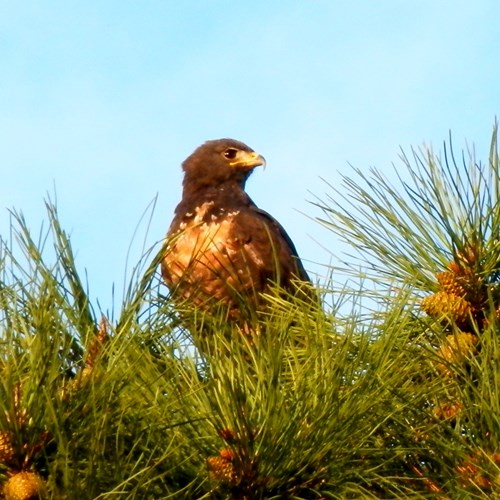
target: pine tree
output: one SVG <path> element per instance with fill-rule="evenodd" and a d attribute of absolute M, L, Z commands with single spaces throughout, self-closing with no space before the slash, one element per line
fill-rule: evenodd
<path fill-rule="evenodd" d="M 357 170 L 357 180 L 344 177 L 344 186 L 337 191 L 343 199 L 330 197 L 327 203 L 318 202 L 325 215 L 321 222 L 351 244 L 357 253 L 346 268 L 347 272 L 358 275 L 361 266 L 366 280 L 371 281 L 383 307 L 379 312 L 384 320 L 378 339 L 387 336 L 387 312 L 400 304 L 387 298 L 388 288 L 408 294 L 409 299 L 403 307 L 405 318 L 412 318 L 410 330 L 399 335 L 407 336 L 404 347 L 417 364 L 410 359 L 408 364 L 414 372 L 406 381 L 413 381 L 412 389 L 397 388 L 397 392 L 409 404 L 405 414 L 388 420 L 384 428 L 386 442 L 406 450 L 399 459 L 401 477 L 392 476 L 389 491 L 398 484 L 404 484 L 404 496 L 442 498 L 494 498 L 500 492 L 499 415 L 499 393 L 498 340 L 500 312 L 499 278 L 500 262 L 500 177 L 497 129 L 495 125 L 487 164 L 477 163 L 473 153 L 463 154 L 460 162 L 456 161 L 451 141 L 445 145 L 441 156 L 426 148 L 413 152 L 411 159 L 403 154 L 395 174 L 399 187 L 394 186 L 381 172 L 373 170 L 367 175 Z"/>
<path fill-rule="evenodd" d="M 471 152 L 456 161 L 450 139 L 440 157 L 426 148 L 401 157 L 393 184 L 379 171 L 353 171 L 326 200 L 316 202 L 324 214 L 319 221 L 353 247 L 344 269 L 336 268 L 322 291 L 323 305 L 316 308 L 278 290 L 269 294 L 270 312 L 246 335 L 231 327 L 224 316 L 207 318 L 194 311 L 187 332 L 157 272 L 163 249 L 153 246 L 133 271 L 122 305 L 111 316 L 96 311 L 79 273 L 68 234 L 61 228 L 56 206 L 47 201 L 48 227 L 35 239 L 21 213 L 13 212 L 12 238 L 0 243 L 0 489 L 5 498 L 103 499 L 108 498 L 152 499 L 171 498 L 203 499 L 492 498 L 500 492 L 500 381 L 498 336 L 500 317 L 500 178 L 496 125 L 487 164 L 478 163 Z M 347 273 L 358 285 L 337 284 Z"/>

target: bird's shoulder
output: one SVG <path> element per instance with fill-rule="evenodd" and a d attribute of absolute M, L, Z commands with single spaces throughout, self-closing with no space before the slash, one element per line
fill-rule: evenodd
<path fill-rule="evenodd" d="M 187 193 L 176 207 L 173 221 L 170 228 L 169 233 L 173 233 L 194 226 L 216 224 L 229 219 L 233 219 L 241 214 L 250 212 L 254 205 L 251 199 L 243 191 L 239 192 L 236 191 L 230 192 L 223 190 L 212 189 L 199 193 Z"/>

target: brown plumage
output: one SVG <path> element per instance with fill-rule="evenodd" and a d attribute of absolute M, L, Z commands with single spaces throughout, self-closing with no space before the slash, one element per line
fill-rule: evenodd
<path fill-rule="evenodd" d="M 281 225 L 267 213 L 258 208 L 244 190 L 245 183 L 255 167 L 266 164 L 264 158 L 243 143 L 230 139 L 206 141 L 183 162 L 184 177 L 182 199 L 175 211 L 175 215 L 167 235 L 167 248 L 162 264 L 162 273 L 174 299 L 179 302 L 185 301 L 196 308 L 209 311 L 221 306 L 228 307 L 230 318 L 240 318 L 258 310 L 262 303 L 262 292 L 266 292 L 271 284 L 276 284 L 288 291 L 298 292 L 309 278 L 298 256 L 293 243 Z"/>

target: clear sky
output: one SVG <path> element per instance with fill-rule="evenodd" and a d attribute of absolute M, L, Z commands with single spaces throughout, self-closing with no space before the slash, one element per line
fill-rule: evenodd
<path fill-rule="evenodd" d="M 321 214 L 308 201 L 329 191 L 321 177 L 335 184 L 351 167 L 389 169 L 398 161 L 399 149 L 428 143 L 438 149 L 450 130 L 458 147 L 475 142 L 479 158 L 486 159 L 488 142 L 495 117 L 500 114 L 500 2 L 496 0 L 279 0 L 230 1 L 226 0 L 122 0 L 90 1 L 58 0 L 13 2 L 0 0 L 0 235 L 8 232 L 10 207 L 23 211 L 35 234 L 45 216 L 43 203 L 47 193 L 56 190 L 62 225 L 71 233 L 79 270 L 87 271 L 91 294 L 106 309 L 111 307 L 111 286 L 115 283 L 119 302 L 124 282 L 127 252 L 137 224 L 150 201 L 159 196 L 146 241 L 149 246 L 163 237 L 181 194 L 181 161 L 204 140 L 225 137 L 240 139 L 265 156 L 268 167 L 255 173 L 246 186 L 255 202 L 275 216 L 289 232 L 310 271 L 322 272 L 315 263 L 329 263 L 330 257 L 320 245 L 328 247 L 335 256 L 341 250 L 334 236 L 307 218 Z M 146 226 L 144 221 L 129 258 L 130 266 L 139 259 Z"/>

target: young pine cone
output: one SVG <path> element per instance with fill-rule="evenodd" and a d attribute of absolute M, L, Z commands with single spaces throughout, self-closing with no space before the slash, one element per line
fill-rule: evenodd
<path fill-rule="evenodd" d="M 12 439 L 12 435 L 10 432 L 0 431 L 0 465 L 5 465 L 12 461 L 15 455 L 15 452 Z"/>
<path fill-rule="evenodd" d="M 235 478 L 235 473 L 234 468 L 232 462 L 220 456 L 214 456 L 208 458 L 207 463 L 210 475 L 213 480 L 221 481 L 226 483 L 230 483 L 234 482 Z"/>
<path fill-rule="evenodd" d="M 447 335 L 443 344 L 437 352 L 438 356 L 444 361 L 438 364 L 438 368 L 443 374 L 452 375 L 450 368 L 451 365 L 460 363 L 473 356 L 476 350 L 476 345 L 478 341 L 478 337 L 472 333 L 461 332 L 460 333 Z"/>
<path fill-rule="evenodd" d="M 437 318 L 445 317 L 450 321 L 460 324 L 467 322 L 472 311 L 472 305 L 463 297 L 442 291 L 424 298 L 421 303 L 421 307 L 429 316 Z"/>
<path fill-rule="evenodd" d="M 42 498 L 45 489 L 45 485 L 44 481 L 37 473 L 28 471 L 22 471 L 14 474 L 7 480 L 3 487 L 3 495 L 6 500 L 38 500 Z"/>
<path fill-rule="evenodd" d="M 464 284 L 464 280 L 454 272 L 445 271 L 436 273 L 436 277 L 440 287 L 440 290 L 449 294 L 461 297 L 465 297 L 467 292 Z"/>

